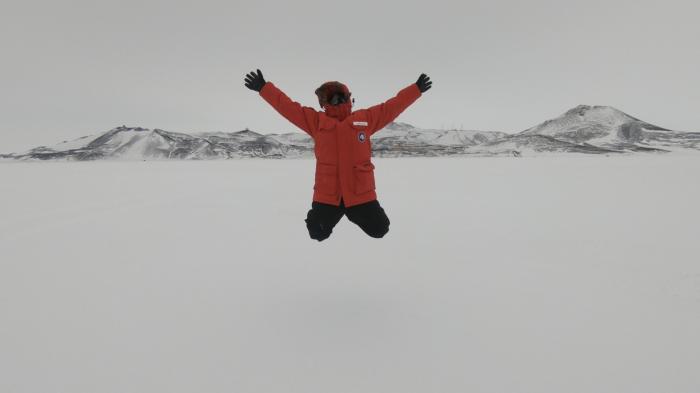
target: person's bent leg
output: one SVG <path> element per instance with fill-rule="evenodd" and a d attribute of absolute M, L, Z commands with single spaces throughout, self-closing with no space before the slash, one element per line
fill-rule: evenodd
<path fill-rule="evenodd" d="M 346 209 L 346 213 L 349 220 L 359 226 L 365 233 L 374 238 L 382 238 L 389 230 L 390 221 L 385 212 L 377 200 L 374 200 L 366 203 L 350 207 Z"/>
<path fill-rule="evenodd" d="M 313 201 L 311 210 L 308 211 L 307 216 L 305 220 L 308 231 L 311 238 L 320 241 L 324 240 L 330 236 L 334 227 L 337 224 L 344 214 L 344 205 L 338 206 Z"/>

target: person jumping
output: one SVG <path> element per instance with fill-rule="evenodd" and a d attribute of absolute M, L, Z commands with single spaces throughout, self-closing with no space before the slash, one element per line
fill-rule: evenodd
<path fill-rule="evenodd" d="M 314 192 L 311 207 L 305 220 L 310 237 L 321 242 L 330 236 L 334 227 L 344 215 L 371 237 L 380 238 L 388 233 L 390 222 L 384 210 L 379 204 L 375 190 L 374 165 L 371 161 L 371 148 L 370 137 L 395 119 L 424 93 L 431 88 L 432 83 L 426 74 L 421 74 L 417 81 L 399 91 L 397 95 L 383 103 L 364 109 L 352 111 L 353 99 L 347 86 L 337 81 L 324 82 L 315 92 L 323 112 L 304 106 L 292 100 L 271 82 L 266 82 L 260 69 L 246 74 L 244 86 L 256 92 L 285 118 L 311 136 L 314 141 L 314 149 L 316 160 Z"/>

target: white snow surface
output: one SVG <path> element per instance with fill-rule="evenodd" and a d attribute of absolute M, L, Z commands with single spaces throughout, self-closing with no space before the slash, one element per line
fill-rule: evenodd
<path fill-rule="evenodd" d="M 375 159 L 379 199 L 391 220 L 391 231 L 382 239 L 372 239 L 344 217 L 327 241 L 309 240 L 304 221 L 311 202 L 314 160 L 10 162 L 0 164 L 0 379 L 0 392 L 553 392 L 700 392 L 700 244 L 697 239 L 700 220 L 699 156 L 638 155 L 632 156 L 569 155 L 526 158 L 421 158 Z"/>

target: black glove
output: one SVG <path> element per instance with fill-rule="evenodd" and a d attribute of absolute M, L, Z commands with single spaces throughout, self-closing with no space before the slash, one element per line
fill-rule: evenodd
<path fill-rule="evenodd" d="M 432 84 L 429 77 L 425 74 L 421 74 L 416 84 L 419 88 L 422 94 L 423 93 L 424 93 L 431 88 Z"/>
<path fill-rule="evenodd" d="M 245 86 L 250 89 L 255 91 L 260 92 L 261 90 L 267 82 L 265 80 L 260 70 L 258 68 L 256 73 L 253 71 L 246 75 L 245 80 Z"/>

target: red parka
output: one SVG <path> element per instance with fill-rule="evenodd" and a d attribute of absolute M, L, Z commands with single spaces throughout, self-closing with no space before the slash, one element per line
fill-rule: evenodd
<path fill-rule="evenodd" d="M 371 161 L 371 149 L 370 136 L 391 122 L 410 105 L 421 96 L 420 88 L 414 83 L 401 90 L 396 96 L 381 104 L 365 109 L 355 111 L 341 121 L 326 114 L 293 101 L 272 83 L 268 81 L 261 90 L 260 95 L 276 110 L 288 120 L 311 136 L 315 144 L 316 167 L 313 200 L 319 202 L 338 206 L 342 197 L 345 206 L 349 207 L 377 199 L 375 188 L 374 165 Z"/>

